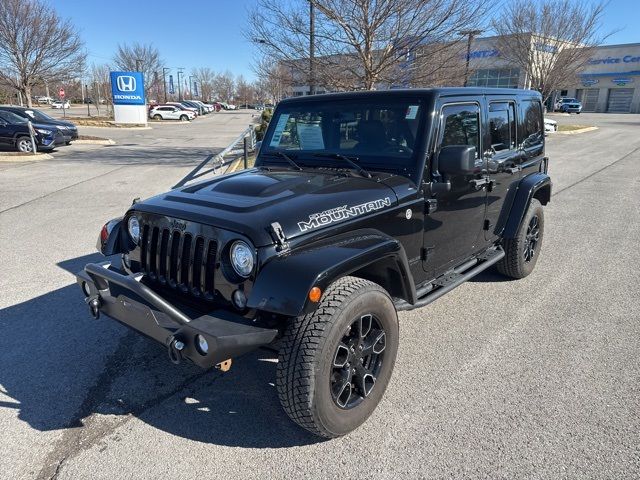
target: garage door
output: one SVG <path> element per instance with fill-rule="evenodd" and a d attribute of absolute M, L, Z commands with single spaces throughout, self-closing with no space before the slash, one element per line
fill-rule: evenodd
<path fill-rule="evenodd" d="M 590 112 L 595 112 L 597 105 L 599 93 L 599 89 L 595 88 L 591 88 L 589 89 L 585 89 L 584 91 L 582 103 L 583 103 L 583 111 Z"/>
<path fill-rule="evenodd" d="M 630 110 L 634 89 L 628 88 L 621 88 L 617 89 L 610 89 L 609 93 L 607 109 L 608 112 L 617 113 L 628 113 Z"/>

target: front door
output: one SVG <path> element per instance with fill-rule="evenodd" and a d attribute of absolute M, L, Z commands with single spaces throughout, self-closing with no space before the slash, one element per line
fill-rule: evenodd
<path fill-rule="evenodd" d="M 439 113 L 439 122 L 432 163 L 430 170 L 431 179 L 440 183 L 450 182 L 450 190 L 436 194 L 437 210 L 425 216 L 424 245 L 424 267 L 428 275 L 435 276 L 450 268 L 454 267 L 483 246 L 484 242 L 483 228 L 487 194 L 486 187 L 476 182 L 486 174 L 486 161 L 482 153 L 482 140 L 480 106 L 477 102 L 458 102 L 441 105 Z M 441 148 L 449 145 L 464 145 L 476 147 L 476 173 L 452 175 L 440 179 L 437 169 L 437 158 Z"/>

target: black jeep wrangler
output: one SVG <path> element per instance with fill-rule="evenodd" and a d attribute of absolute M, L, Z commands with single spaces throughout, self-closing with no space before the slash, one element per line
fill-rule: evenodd
<path fill-rule="evenodd" d="M 284 409 L 295 422 L 319 436 L 341 436 L 360 426 L 380 402 L 391 376 L 399 343 L 398 311 L 422 307 L 494 264 L 502 274 L 519 279 L 532 272 L 540 253 L 544 225 L 543 206 L 550 201 L 551 187 L 544 150 L 543 115 L 540 95 L 532 91 L 505 89 L 446 88 L 333 94 L 287 99 L 277 106 L 253 168 L 184 186 L 132 205 L 123 217 L 106 223 L 99 236 L 98 249 L 105 255 L 122 254 L 121 270 L 108 263 L 88 264 L 77 277 L 94 317 L 105 314 L 165 345 L 172 362 L 188 359 L 201 367 L 229 369 L 230 359 L 262 346 L 274 345 L 278 347 L 277 390 Z"/>

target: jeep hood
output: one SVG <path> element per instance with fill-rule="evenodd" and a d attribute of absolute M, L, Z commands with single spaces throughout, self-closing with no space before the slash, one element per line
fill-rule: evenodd
<path fill-rule="evenodd" d="M 274 240 L 269 232 L 272 222 L 278 222 L 288 240 L 306 233 L 334 226 L 347 220 L 364 216 L 390 207 L 398 203 L 397 190 L 412 190 L 412 182 L 406 178 L 383 174 L 370 179 L 351 175 L 338 175 L 335 171 L 307 170 L 303 171 L 283 170 L 269 171 L 258 169 L 251 169 L 171 191 L 135 204 L 132 209 L 210 225 L 244 234 L 250 238 L 257 247 L 272 244 Z"/>

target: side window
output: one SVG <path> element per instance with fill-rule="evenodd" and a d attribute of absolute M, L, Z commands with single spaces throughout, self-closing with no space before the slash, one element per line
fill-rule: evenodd
<path fill-rule="evenodd" d="M 443 107 L 441 117 L 441 136 L 440 147 L 455 145 L 467 145 L 476 147 L 476 154 L 479 158 L 480 152 L 480 132 L 479 107 L 475 104 L 469 104 L 467 105 L 451 105 Z"/>
<path fill-rule="evenodd" d="M 542 112 L 540 102 L 536 100 L 527 100 L 522 101 L 523 119 L 523 123 L 522 127 L 523 133 L 522 137 L 523 145 L 525 148 L 537 145 L 543 143 L 542 120 Z"/>
<path fill-rule="evenodd" d="M 515 106 L 514 102 L 498 102 L 490 104 L 489 113 L 489 124 L 491 139 L 491 147 L 497 152 L 515 149 L 516 145 L 516 129 Z"/>

